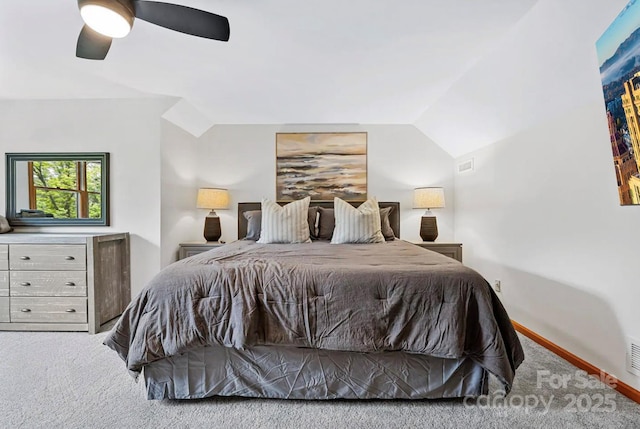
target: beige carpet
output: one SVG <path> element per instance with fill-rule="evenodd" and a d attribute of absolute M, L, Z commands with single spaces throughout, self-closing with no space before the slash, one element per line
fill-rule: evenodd
<path fill-rule="evenodd" d="M 563 360 L 523 337 L 526 359 L 518 372 L 512 393 L 504 399 L 492 383 L 494 393 L 474 404 L 460 400 L 418 401 L 345 401 L 317 402 L 221 398 L 193 401 L 146 401 L 143 383 L 135 383 L 116 354 L 101 344 L 105 334 L 91 335 L 84 333 L 38 333 L 0 332 L 0 428 L 306 428 L 578 428 L 640 428 L 640 405 L 595 382 L 587 388 L 580 372 Z M 563 376 L 567 379 L 566 388 L 555 383 Z"/>

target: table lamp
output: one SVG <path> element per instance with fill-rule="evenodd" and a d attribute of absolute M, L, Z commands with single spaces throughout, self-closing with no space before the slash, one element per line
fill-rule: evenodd
<path fill-rule="evenodd" d="M 204 226 L 204 238 L 208 241 L 218 241 L 221 236 L 221 227 L 220 220 L 214 209 L 227 209 L 229 205 L 229 195 L 227 189 L 211 188 L 201 188 L 198 190 L 197 201 L 197 208 L 211 209 L 210 213 L 206 216 Z"/>
<path fill-rule="evenodd" d="M 436 218 L 433 214 L 430 209 L 437 208 L 441 208 L 445 207 L 444 191 L 442 187 L 423 187 L 414 189 L 414 208 L 419 209 L 427 209 L 421 219 L 420 235 L 423 241 L 435 241 L 438 235 L 437 223 Z"/>

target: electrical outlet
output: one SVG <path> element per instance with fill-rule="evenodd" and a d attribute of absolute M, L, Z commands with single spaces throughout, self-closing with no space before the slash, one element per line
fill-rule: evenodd
<path fill-rule="evenodd" d="M 501 292 L 501 281 L 499 280 L 494 280 L 494 288 L 495 292 Z"/>

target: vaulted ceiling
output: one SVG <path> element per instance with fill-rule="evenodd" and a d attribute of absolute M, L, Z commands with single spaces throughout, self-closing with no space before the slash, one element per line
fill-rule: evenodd
<path fill-rule="evenodd" d="M 232 33 L 228 43 L 192 37 L 137 20 L 127 38 L 115 40 L 105 61 L 82 60 L 75 57 L 76 39 L 83 24 L 75 0 L 1 0 L 0 5 L 0 97 L 6 99 L 134 98 L 161 95 L 175 96 L 187 102 L 213 124 L 359 123 L 363 124 L 424 123 L 423 131 L 429 135 L 423 113 L 439 102 L 446 93 L 513 31 L 539 0 L 264 0 L 260 1 L 226 0 L 176 0 L 172 2 L 224 15 L 229 18 Z"/>

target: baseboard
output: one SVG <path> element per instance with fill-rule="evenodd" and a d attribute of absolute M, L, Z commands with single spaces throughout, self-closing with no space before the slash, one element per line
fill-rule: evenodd
<path fill-rule="evenodd" d="M 575 366 L 591 374 L 598 376 L 604 374 L 607 376 L 612 376 L 586 361 L 545 338 L 525 327 L 517 322 L 512 320 L 512 324 L 516 330 L 525 336 L 559 356 Z M 640 404 L 640 391 L 617 379 L 617 381 L 615 389 L 621 394 Z"/>

